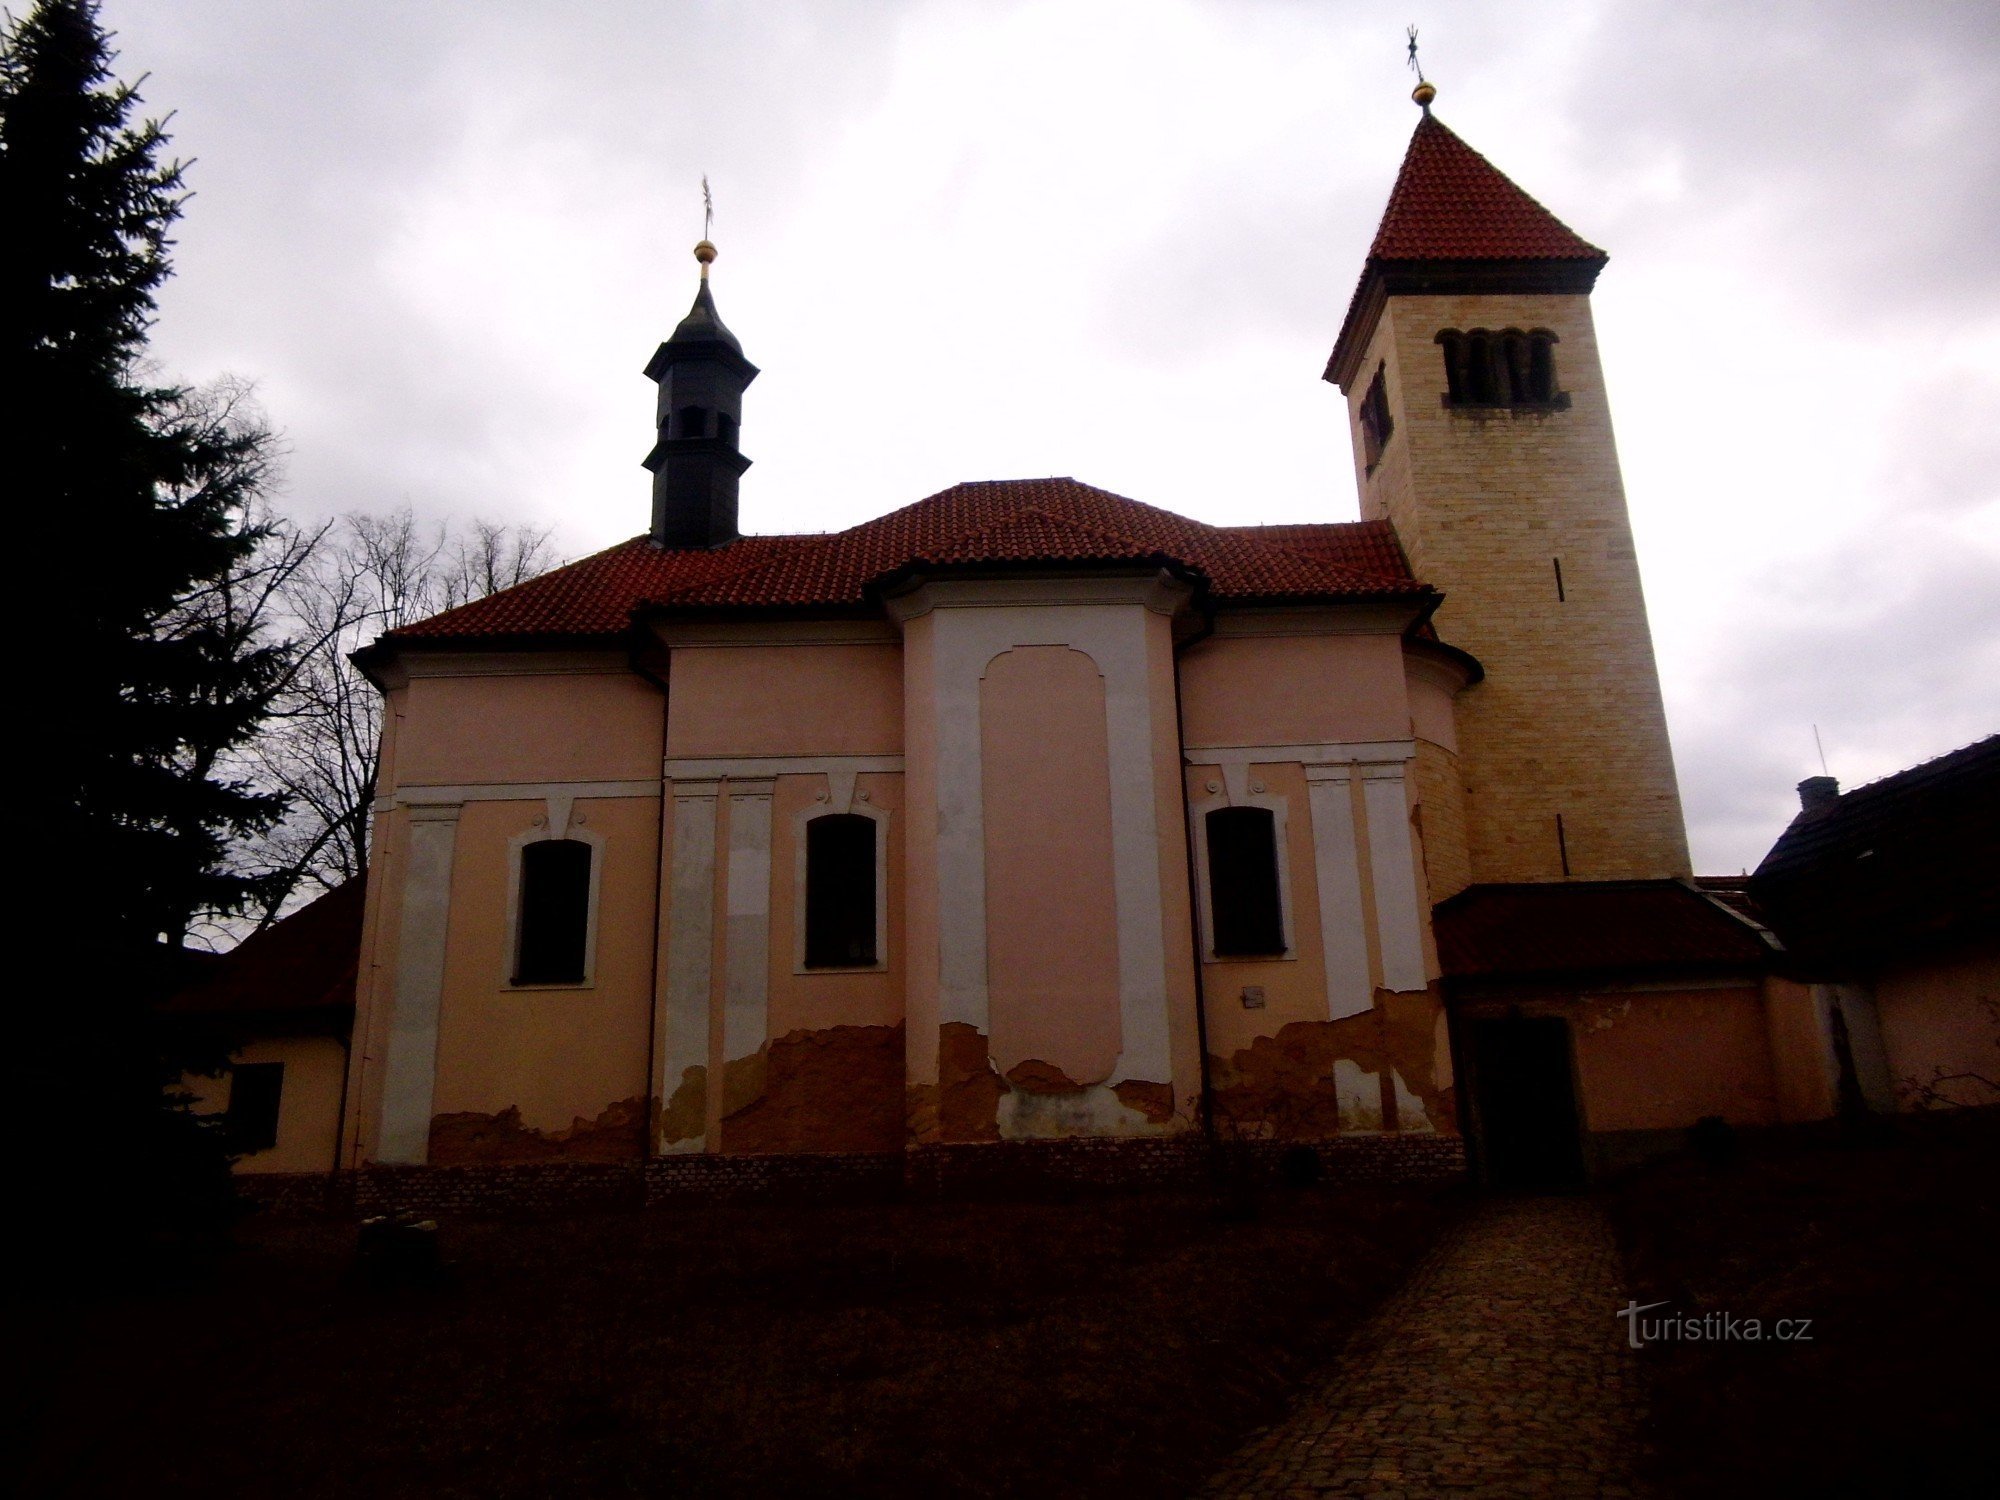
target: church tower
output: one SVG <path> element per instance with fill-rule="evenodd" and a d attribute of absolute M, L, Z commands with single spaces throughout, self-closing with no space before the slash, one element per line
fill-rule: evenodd
<path fill-rule="evenodd" d="M 739 342 L 720 320 L 709 286 L 709 270 L 716 248 L 704 238 L 694 250 L 701 267 L 699 289 L 692 308 L 668 340 L 660 345 L 643 372 L 658 384 L 657 441 L 643 462 L 653 475 L 652 539 L 660 547 L 678 549 L 718 547 L 738 539 L 739 478 L 751 463 L 737 448 L 743 392 L 760 371 L 744 357 Z"/>
<path fill-rule="evenodd" d="M 1457 699 L 1458 736 L 1474 882 L 1685 877 L 1690 863 L 1650 634 L 1588 298 L 1606 259 L 1431 115 L 1432 86 L 1421 83 L 1415 97 L 1423 109 L 1325 374 L 1347 398 L 1363 518 L 1391 520 L 1415 572 L 1446 595 L 1433 621 L 1441 638 L 1476 655 L 1487 675 Z"/>

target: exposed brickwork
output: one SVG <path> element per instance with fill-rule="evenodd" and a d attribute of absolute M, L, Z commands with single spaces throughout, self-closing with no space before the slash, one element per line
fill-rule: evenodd
<path fill-rule="evenodd" d="M 1391 297 L 1348 394 L 1352 415 L 1378 365 L 1385 368 L 1395 430 L 1374 472 L 1358 472 L 1364 517 L 1391 519 L 1416 573 L 1446 593 L 1434 622 L 1442 638 L 1478 656 L 1488 676 L 1456 700 L 1472 880 L 1488 882 L 1563 878 L 1555 819 L 1562 813 L 1571 876 L 1598 879 L 1686 876 L 1690 866 L 1652 646 L 1587 296 L 1497 295 Z M 1453 409 L 1444 404 L 1446 377 L 1437 332 L 1471 327 L 1553 329 L 1559 385 L 1571 401 L 1566 410 Z M 1562 563 L 1563 599 L 1557 597 L 1555 560 Z"/>
<path fill-rule="evenodd" d="M 1291 1417 L 1255 1437 L 1204 1493 L 1219 1500 L 1322 1496 L 1418 1497 L 1451 1494 L 1520 1497 L 1609 1497 L 1647 1494 L 1635 1470 L 1641 1450 L 1642 1376 L 1615 1314 L 1624 1302 L 1617 1249 L 1603 1211 L 1588 1200 L 1539 1199 L 1492 1203 L 1442 1245 L 1351 1343 L 1329 1373 L 1299 1401 Z"/>
<path fill-rule="evenodd" d="M 907 1194 L 922 1197 L 1034 1194 L 1081 1189 L 1106 1192 L 1200 1186 L 1212 1180 L 1219 1164 L 1199 1134 L 1131 1139 L 1102 1138 L 922 1146 L 908 1151 L 769 1155 L 694 1153 L 617 1163 L 553 1162 L 511 1166 L 421 1166 L 238 1179 L 247 1194 L 270 1211 L 288 1216 L 352 1216 L 407 1211 L 505 1217 L 648 1208 L 705 1197 L 861 1202 Z M 1467 1164 L 1458 1136 L 1383 1135 L 1311 1143 L 1328 1181 L 1450 1181 L 1464 1178 Z M 1274 1181 L 1288 1142 L 1224 1143 L 1222 1169 Z"/>

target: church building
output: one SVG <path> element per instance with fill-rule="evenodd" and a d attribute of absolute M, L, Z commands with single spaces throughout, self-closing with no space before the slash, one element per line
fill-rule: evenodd
<path fill-rule="evenodd" d="M 1213 1138 L 1309 1143 L 1332 1164 L 1386 1174 L 1462 1171 L 1520 1184 L 1565 1181 L 1653 1150 L 1707 1115 L 1750 1126 L 1820 1110 L 1763 984 L 1768 935 L 1693 880 L 1589 296 L 1607 259 L 1436 119 L 1424 84 L 1421 115 L 1326 367 L 1351 429 L 1360 519 L 1274 526 L 1208 525 L 1066 477 L 965 482 L 833 535 L 753 535 L 738 529 L 752 363 L 719 314 L 704 240 L 694 306 L 644 369 L 659 389 L 648 532 L 525 584 L 386 635 L 357 659 L 388 700 L 339 1161 L 347 1167 L 627 1161 L 688 1180 L 745 1160 L 1164 1162 Z"/>

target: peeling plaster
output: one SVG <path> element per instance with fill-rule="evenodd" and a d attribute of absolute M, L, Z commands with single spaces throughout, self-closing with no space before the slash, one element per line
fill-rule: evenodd
<path fill-rule="evenodd" d="M 1377 990 L 1373 1009 L 1333 1021 L 1293 1022 L 1227 1057 L 1210 1057 L 1217 1118 L 1238 1128 L 1277 1138 L 1325 1138 L 1336 1134 L 1402 1129 L 1414 1133 L 1455 1132 L 1456 1126 L 1449 1068 L 1441 1063 L 1437 1040 L 1438 1000 L 1430 993 Z"/>
<path fill-rule="evenodd" d="M 630 1159 L 644 1154 L 648 1102 L 642 1095 L 608 1104 L 594 1119 L 576 1118 L 568 1129 L 550 1132 L 524 1126 L 518 1106 L 495 1113 L 461 1112 L 433 1116 L 429 1132 L 429 1162 L 440 1165 L 497 1164 L 554 1160 L 607 1161 Z"/>
<path fill-rule="evenodd" d="M 662 1151 L 698 1149 L 706 1132 L 706 1067 L 697 1065 L 685 1069 L 680 1083 L 660 1114 L 656 1135 Z"/>
<path fill-rule="evenodd" d="M 898 1150 L 904 1143 L 903 1087 L 905 1056 L 903 1027 L 897 1026 L 845 1026 L 789 1032 L 753 1057 L 730 1063 L 725 1088 L 721 1149 L 726 1152 L 858 1152 Z"/>

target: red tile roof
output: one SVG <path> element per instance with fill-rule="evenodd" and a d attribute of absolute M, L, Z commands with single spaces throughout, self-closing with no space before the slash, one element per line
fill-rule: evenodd
<path fill-rule="evenodd" d="M 384 639 L 390 642 L 563 639 L 619 635 L 639 608 L 702 610 L 856 608 L 871 604 L 871 587 L 901 570 L 1009 565 L 1159 562 L 1198 575 L 1218 599 L 1286 601 L 1427 596 L 1434 592 L 1414 578 L 1387 521 L 1265 527 L 1214 527 L 1067 478 L 964 483 L 845 531 L 827 534 L 751 536 L 714 550 L 664 550 L 641 536 L 501 593 L 406 627 Z"/>
<path fill-rule="evenodd" d="M 1324 377 L 1344 387 L 1355 375 L 1362 342 L 1386 291 L 1586 290 L 1609 257 L 1579 236 L 1426 110 L 1414 132 L 1346 314 Z"/>
<path fill-rule="evenodd" d="M 1447 978 L 1515 978 L 1599 975 L 1646 971 L 1758 967 L 1772 950 L 1749 924 L 1685 883 L 1661 880 L 1475 885 L 1437 906 L 1434 925 L 1441 965 Z"/>
<path fill-rule="evenodd" d="M 1605 253 L 1581 238 L 1427 111 L 1414 133 L 1369 254 L 1370 261 L 1606 259 Z"/>
<path fill-rule="evenodd" d="M 1913 957 L 1928 948 L 1965 938 L 1992 940 L 2000 929 L 2000 737 L 1994 735 L 1799 812 L 1749 879 L 1749 893 L 1802 972 L 1833 973 L 1869 960 Z"/>
<path fill-rule="evenodd" d="M 251 1014 L 348 1009 L 354 1005 L 366 881 L 357 877 L 248 938 L 217 960 L 166 1005 L 169 1012 L 187 1014 Z"/>

